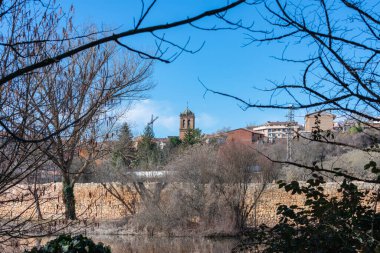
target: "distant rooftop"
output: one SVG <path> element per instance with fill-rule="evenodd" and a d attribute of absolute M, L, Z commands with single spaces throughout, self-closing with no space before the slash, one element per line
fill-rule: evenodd
<path fill-rule="evenodd" d="M 318 114 L 322 116 L 325 115 L 329 115 L 333 117 L 335 119 L 336 117 L 337 116 L 329 112 L 325 111 L 317 111 L 315 112 L 306 114 L 305 117 L 305 118 L 308 117 L 315 115 L 319 115 Z"/>
<path fill-rule="evenodd" d="M 267 126 L 273 126 L 288 125 L 295 125 L 299 124 L 297 122 L 281 121 L 268 121 L 264 124 Z"/>
<path fill-rule="evenodd" d="M 241 130 L 253 133 L 254 134 L 264 135 L 260 132 L 245 128 L 236 128 L 238 129 L 234 129 L 226 132 L 226 134 L 240 130 Z"/>

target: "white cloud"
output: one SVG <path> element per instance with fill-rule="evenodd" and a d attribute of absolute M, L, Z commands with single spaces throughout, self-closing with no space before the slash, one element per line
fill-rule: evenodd
<path fill-rule="evenodd" d="M 168 135 L 176 135 L 178 131 L 178 117 L 174 111 L 170 103 L 163 101 L 154 101 L 149 99 L 147 100 L 140 101 L 131 106 L 131 107 L 122 118 L 122 121 L 127 121 L 132 127 L 134 129 L 135 135 L 141 134 L 143 130 L 147 123 L 151 120 L 152 114 L 154 117 L 158 116 L 158 119 L 154 123 L 154 129 L 156 136 L 161 137 Z"/>
<path fill-rule="evenodd" d="M 121 119 L 122 122 L 127 121 L 132 128 L 134 136 L 141 135 L 146 125 L 151 119 L 151 115 L 159 118 L 154 123 L 154 132 L 157 137 L 164 137 L 172 135 L 175 136 L 179 134 L 179 115 L 181 111 L 168 101 L 156 101 L 150 99 L 146 100 L 140 101 L 132 105 L 130 109 L 126 111 L 125 115 Z M 195 112 L 196 117 L 195 122 L 196 127 L 201 129 L 203 133 L 213 132 L 214 128 L 218 126 L 219 121 L 214 117 L 209 114 L 200 112 L 199 113 Z"/>

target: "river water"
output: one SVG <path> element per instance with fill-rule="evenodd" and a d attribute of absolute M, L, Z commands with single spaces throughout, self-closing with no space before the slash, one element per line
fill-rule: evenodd
<path fill-rule="evenodd" d="M 144 237 L 129 236 L 125 237 L 119 236 L 106 237 L 92 237 L 94 241 L 101 241 L 105 244 L 110 245 L 113 253 L 160 253 L 164 252 L 169 253 L 230 253 L 232 249 L 236 244 L 236 241 L 231 239 L 215 240 L 200 238 L 183 237 L 179 238 L 157 237 L 150 238 Z"/>
<path fill-rule="evenodd" d="M 102 242 L 106 245 L 110 246 L 112 250 L 112 253 L 230 253 L 233 248 L 238 242 L 234 239 L 217 239 L 219 240 L 194 237 L 155 237 L 133 236 L 123 236 L 115 235 L 107 236 L 88 236 L 96 242 Z M 42 245 L 44 244 L 49 240 L 46 238 L 34 241 L 29 245 Z M 3 252 L 16 253 L 24 252 L 22 249 L 8 248 Z"/>

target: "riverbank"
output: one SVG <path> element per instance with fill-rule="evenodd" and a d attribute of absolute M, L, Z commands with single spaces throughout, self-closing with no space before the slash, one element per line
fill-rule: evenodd
<path fill-rule="evenodd" d="M 137 214 L 140 210 L 139 203 L 139 199 L 133 189 L 132 185 L 123 185 L 119 183 L 112 183 L 122 198 L 121 200 L 112 195 L 100 184 L 93 183 L 83 184 L 77 183 L 74 189 L 76 200 L 76 210 L 78 218 L 89 223 L 97 222 L 128 219 L 130 214 L 122 202 L 128 203 L 131 201 L 135 203 Z M 252 214 L 248 217 L 251 224 L 259 224 L 263 223 L 270 226 L 275 224 L 278 219 L 276 212 L 277 206 L 280 204 L 302 206 L 306 197 L 299 195 L 292 195 L 279 188 L 277 184 L 267 184 L 265 188 L 257 202 Z M 34 199 L 28 191 L 26 185 L 18 185 L 20 186 L 2 195 L 0 201 L 6 204 L 1 205 L 0 213 L 2 219 L 9 219 L 13 218 L 17 215 L 21 214 L 20 218 L 28 218 L 36 219 L 36 211 L 33 204 Z M 64 210 L 64 206 L 62 202 L 62 183 L 38 184 L 40 206 L 43 218 L 49 220 L 62 219 Z M 161 193 L 161 198 L 165 199 L 168 194 L 174 190 L 186 186 L 184 183 L 169 183 Z M 262 185 L 250 184 L 248 186 L 247 202 L 254 200 L 256 191 Z M 324 185 L 325 193 L 334 195 L 338 187 L 338 183 L 328 183 Z M 373 186 L 369 184 L 359 183 L 358 186 L 363 189 L 373 190 Z M 146 189 L 154 188 L 155 183 L 146 183 Z M 15 201 L 6 202 L 8 198 L 12 198 Z"/>

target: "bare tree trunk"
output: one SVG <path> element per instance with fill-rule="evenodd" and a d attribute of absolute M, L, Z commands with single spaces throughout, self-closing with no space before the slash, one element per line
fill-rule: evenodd
<path fill-rule="evenodd" d="M 233 209 L 235 217 L 235 227 L 236 231 L 240 231 L 239 232 L 243 231 L 245 225 L 243 220 L 243 216 L 241 208 L 239 206 L 235 206 Z"/>
<path fill-rule="evenodd" d="M 39 190 L 37 186 L 38 176 L 39 170 L 36 170 L 33 174 L 33 186 L 32 188 L 30 181 L 29 183 L 27 179 L 28 185 L 28 190 L 33 196 L 34 202 L 38 220 L 43 220 L 43 218 L 40 206 Z"/>
<path fill-rule="evenodd" d="M 74 191 L 74 184 L 72 184 L 69 178 L 69 176 L 65 175 L 63 175 L 62 185 L 63 197 L 63 202 L 65 206 L 65 218 L 69 220 L 76 220 L 75 202 Z"/>
<path fill-rule="evenodd" d="M 41 211 L 39 198 L 38 191 L 36 187 L 37 186 L 35 186 L 33 194 L 34 199 L 35 203 L 36 210 L 37 214 L 37 219 L 39 220 L 43 220 L 42 212 Z"/>
<path fill-rule="evenodd" d="M 33 196 L 34 202 L 38 220 L 42 220 L 43 218 L 40 206 L 40 202 L 38 192 L 38 190 L 36 186 L 36 183 L 34 183 L 33 189 L 29 184 L 28 189 L 28 190 Z"/>

